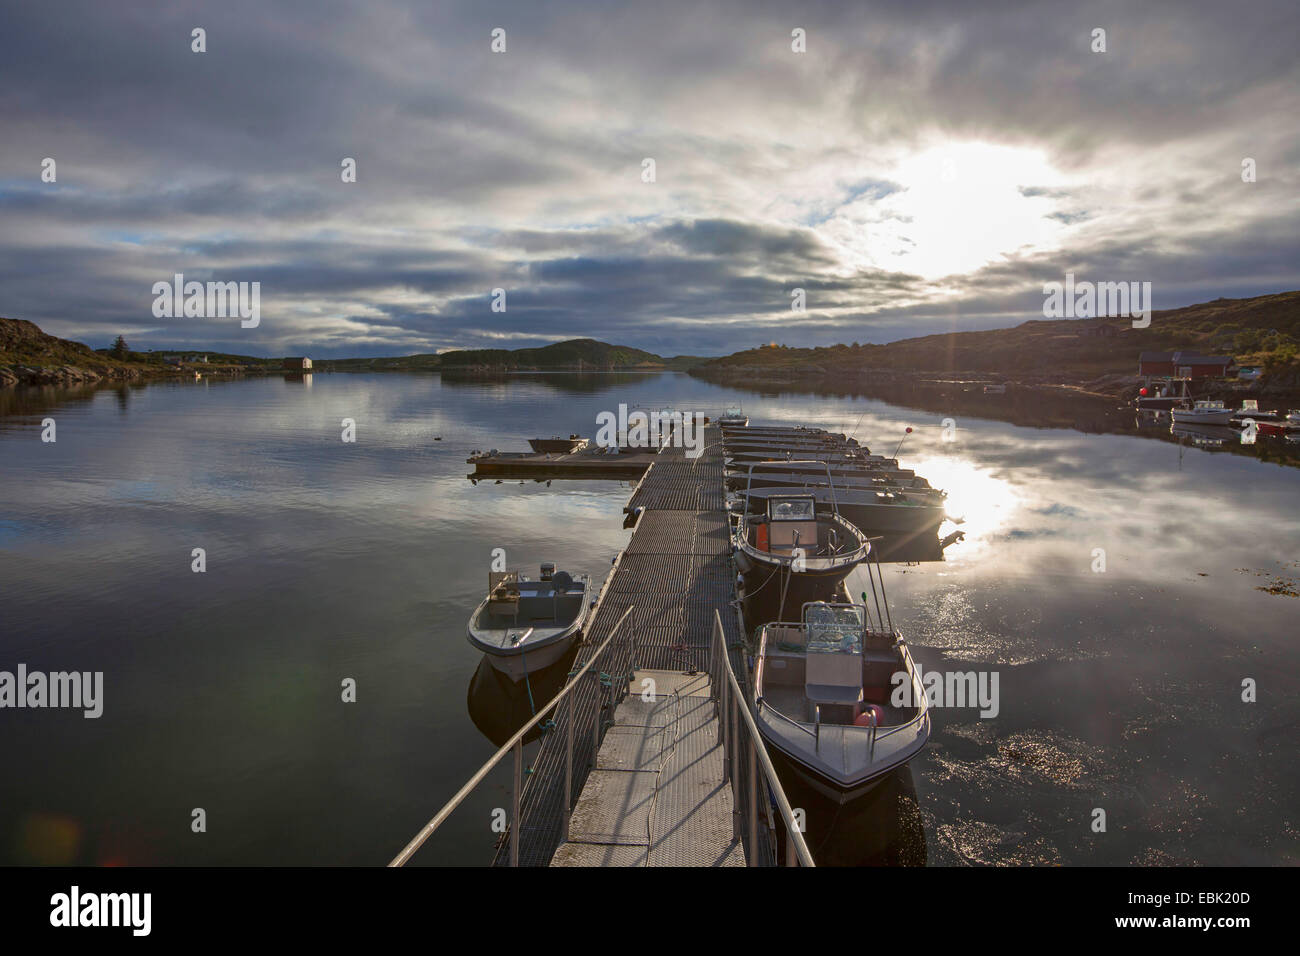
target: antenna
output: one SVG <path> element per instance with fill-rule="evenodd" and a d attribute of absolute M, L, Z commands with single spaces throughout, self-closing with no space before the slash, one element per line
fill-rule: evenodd
<path fill-rule="evenodd" d="M 912 427 L 907 425 L 903 437 L 897 445 L 894 454 L 890 457 L 896 458 L 906 438 L 906 436 L 912 432 Z"/>
<path fill-rule="evenodd" d="M 890 613 L 883 578 L 883 571 L 880 566 L 878 551 L 873 549 L 875 555 L 876 573 L 879 580 L 881 591 L 881 595 L 884 605 L 886 618 L 888 622 L 890 635 L 894 635 L 895 631 L 892 621 L 892 616 Z"/>

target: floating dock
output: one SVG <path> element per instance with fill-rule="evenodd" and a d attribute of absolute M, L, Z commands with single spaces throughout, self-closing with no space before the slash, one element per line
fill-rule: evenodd
<path fill-rule="evenodd" d="M 768 822 L 742 843 L 726 767 L 717 708 L 710 699 L 709 656 L 717 613 L 735 674 L 745 675 L 743 631 L 735 601 L 735 572 L 731 562 L 729 520 L 725 509 L 720 431 L 714 426 L 706 428 L 705 449 L 699 458 L 688 459 L 682 448 L 665 448 L 651 455 L 627 508 L 642 508 L 632 536 L 606 581 L 574 668 L 605 642 L 628 609 L 632 613 L 600 661 L 601 681 L 575 690 L 576 724 L 585 731 L 573 742 L 573 788 L 580 793 L 569 820 L 569 839 L 564 840 L 566 739 L 555 731 L 544 736 L 523 790 L 519 818 L 519 864 L 524 865 L 741 865 L 776 859 Z M 655 682 L 655 701 L 642 700 L 647 677 Z M 510 863 L 504 840 L 494 862 Z"/>
<path fill-rule="evenodd" d="M 638 480 L 658 457 L 656 449 L 639 450 L 610 455 L 604 449 L 588 447 L 566 454 L 525 452 L 521 453 L 488 453 L 472 456 L 466 461 L 475 468 L 467 477 L 473 480 L 489 478 L 531 479 L 539 482 L 553 479 Z"/>
<path fill-rule="evenodd" d="M 570 838 L 557 848 L 550 866 L 745 866 L 743 843 L 733 834 L 733 793 L 726 781 L 726 759 L 708 674 L 688 674 L 674 670 L 638 669 L 631 678 L 626 695 L 616 712 L 570 819 Z M 646 688 L 653 688 L 653 698 L 646 700 Z"/>

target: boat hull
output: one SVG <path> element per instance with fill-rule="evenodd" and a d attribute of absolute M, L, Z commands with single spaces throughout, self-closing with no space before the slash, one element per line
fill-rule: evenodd
<path fill-rule="evenodd" d="M 1259 434 L 1270 436 L 1284 436 L 1297 427 L 1285 421 L 1277 422 L 1272 422 L 1262 421 L 1257 423 L 1257 430 Z"/>
<path fill-rule="evenodd" d="M 854 495 L 837 489 L 833 498 L 829 489 L 815 489 L 818 511 L 828 511 L 833 501 L 840 515 L 868 535 L 878 532 L 898 532 L 902 533 L 923 532 L 936 533 L 947 516 L 942 502 L 920 504 L 898 503 L 882 503 L 875 501 L 853 501 Z M 768 489 L 756 489 L 759 493 L 751 495 L 748 500 L 750 513 L 760 512 L 770 494 L 792 494 L 807 490 L 789 486 L 773 489 L 767 494 Z"/>
<path fill-rule="evenodd" d="M 847 788 L 821 774 L 778 746 L 767 734 L 763 733 L 764 725 L 760 723 L 760 734 L 763 738 L 773 766 L 787 791 L 799 788 L 810 790 L 830 803 L 839 806 L 847 806 L 867 796 L 875 790 L 908 761 L 901 761 L 873 772 L 861 782 Z"/>
<path fill-rule="evenodd" d="M 470 638 L 470 643 L 483 653 L 492 668 L 517 683 L 523 681 L 527 675 L 541 670 L 554 664 L 564 657 L 581 635 L 581 628 L 574 628 L 560 639 L 515 653 L 504 652 L 500 649 Z"/>
<path fill-rule="evenodd" d="M 535 453 L 568 454 L 580 450 L 588 444 L 587 439 L 569 439 L 554 438 L 550 439 L 529 439 L 529 445 Z"/>
<path fill-rule="evenodd" d="M 928 488 L 928 482 L 910 473 L 905 475 L 882 471 L 871 473 L 858 472 L 851 475 L 836 475 L 830 480 L 825 475 L 780 473 L 776 474 L 756 473 L 751 477 L 747 473 L 737 472 L 728 475 L 725 480 L 726 487 L 733 491 L 744 491 L 747 487 L 758 488 L 791 487 L 822 488 L 831 487 L 831 480 L 836 491 L 853 489 Z"/>
<path fill-rule="evenodd" d="M 1237 410 L 1228 409 L 1208 411 L 1203 411 L 1180 409 L 1175 408 L 1171 412 L 1171 417 L 1175 423 L 1184 424 L 1224 425 L 1230 424 L 1234 416 L 1238 414 Z"/>

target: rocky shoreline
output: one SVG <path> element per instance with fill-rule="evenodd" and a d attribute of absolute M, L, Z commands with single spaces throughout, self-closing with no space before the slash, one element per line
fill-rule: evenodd
<path fill-rule="evenodd" d="M 50 386 L 67 388 L 104 383 L 133 383 L 157 378 L 176 377 L 180 374 L 176 370 L 156 371 L 129 367 L 117 367 L 98 369 L 70 366 L 46 367 L 33 367 L 20 365 L 0 366 L 0 387 L 13 387 L 26 386 L 35 387 Z"/>

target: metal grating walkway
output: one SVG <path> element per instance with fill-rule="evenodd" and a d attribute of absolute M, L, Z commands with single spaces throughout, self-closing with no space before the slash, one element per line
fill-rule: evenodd
<path fill-rule="evenodd" d="M 731 786 L 724 782 L 725 760 L 708 674 L 685 675 L 678 672 L 646 669 L 637 671 L 607 733 L 571 818 L 569 840 L 559 846 L 550 864 L 556 866 L 744 866 L 743 846 L 733 835 Z"/>
<path fill-rule="evenodd" d="M 723 461 L 720 429 L 707 426 L 702 456 L 689 460 L 681 447 L 661 450 L 634 490 L 626 510 L 643 509 L 631 538 L 606 582 L 575 667 L 584 664 L 591 649 L 601 645 L 630 606 L 633 614 L 597 664 L 605 679 L 574 690 L 572 717 L 563 711 L 556 718 L 556 729 L 543 737 L 524 789 L 519 824 L 521 865 L 546 866 L 561 847 L 563 835 L 566 719 L 574 722 L 573 788 L 583 799 L 574 809 L 570 834 L 582 832 L 590 842 L 565 844 L 558 865 L 650 865 L 676 858 L 679 865 L 691 865 L 672 835 L 684 834 L 703 848 L 699 861 L 711 866 L 744 861 L 744 853 L 758 853 L 757 860 L 770 857 L 768 828 L 759 828 L 759 847 L 726 849 L 701 835 L 719 828 L 729 843 L 732 831 L 730 785 L 725 784 L 716 720 L 678 735 L 667 750 L 659 740 L 659 755 L 696 755 L 691 773 L 672 774 L 671 762 L 658 768 L 616 769 L 601 762 L 649 758 L 656 741 L 637 736 L 638 743 L 615 739 L 640 724 L 623 725 L 632 696 L 622 700 L 632 674 L 644 670 L 699 673 L 706 672 L 715 610 L 719 611 L 736 674 L 746 674 L 723 488 Z M 653 827 L 631 843 L 642 822 L 649 826 L 657 820 L 663 828 L 661 843 L 655 843 Z M 674 717 L 678 731 L 704 711 L 700 709 Z M 494 862 L 508 864 L 503 840 Z M 594 739 L 605 730 L 603 747 Z M 699 796 L 706 781 L 708 800 Z M 589 778 L 597 790 L 587 793 Z"/>

